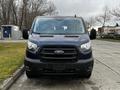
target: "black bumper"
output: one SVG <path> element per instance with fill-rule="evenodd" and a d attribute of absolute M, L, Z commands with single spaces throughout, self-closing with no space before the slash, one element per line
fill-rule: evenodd
<path fill-rule="evenodd" d="M 40 60 L 31 59 L 26 57 L 25 60 L 25 62 L 24 62 L 26 70 L 29 71 L 36 72 L 42 74 L 49 75 L 54 74 L 52 75 L 57 75 L 72 74 L 81 74 L 85 73 L 92 72 L 94 62 L 93 58 L 92 58 L 85 60 L 78 60 L 78 62 L 72 63 L 48 63 L 40 62 Z"/>

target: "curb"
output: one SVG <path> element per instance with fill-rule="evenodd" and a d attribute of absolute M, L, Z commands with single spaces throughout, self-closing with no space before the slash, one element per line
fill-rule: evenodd
<path fill-rule="evenodd" d="M 13 74 L 11 77 L 4 81 L 2 85 L 0 86 L 0 90 L 8 90 L 15 82 L 24 72 L 25 68 L 24 69 L 24 65 L 23 65 L 14 73 Z"/>

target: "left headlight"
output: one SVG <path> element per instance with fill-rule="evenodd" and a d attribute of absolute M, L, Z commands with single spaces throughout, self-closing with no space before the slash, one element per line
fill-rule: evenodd
<path fill-rule="evenodd" d="M 36 44 L 29 41 L 28 42 L 28 49 L 32 50 L 36 50 L 37 49 L 37 45 Z"/>
<path fill-rule="evenodd" d="M 91 47 L 91 41 L 90 41 L 86 43 L 81 45 L 81 49 L 85 50 L 89 50 Z"/>

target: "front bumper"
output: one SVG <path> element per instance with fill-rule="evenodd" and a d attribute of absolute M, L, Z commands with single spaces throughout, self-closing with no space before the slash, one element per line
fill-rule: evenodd
<path fill-rule="evenodd" d="M 72 63 L 46 63 L 39 61 L 41 60 L 32 59 L 25 57 L 25 62 L 24 62 L 26 70 L 29 71 L 35 72 L 45 75 L 43 74 L 48 75 L 52 75 L 50 74 L 54 75 L 58 75 L 71 74 L 81 74 L 85 73 L 90 72 L 92 71 L 94 62 L 93 58 L 92 58 L 85 60 L 78 60 L 78 62 Z"/>

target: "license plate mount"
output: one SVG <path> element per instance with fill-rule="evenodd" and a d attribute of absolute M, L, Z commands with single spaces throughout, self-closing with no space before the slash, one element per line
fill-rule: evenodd
<path fill-rule="evenodd" d="M 57 70 L 60 71 L 65 69 L 65 66 L 61 64 L 57 65 L 53 65 L 53 69 L 57 71 Z"/>

